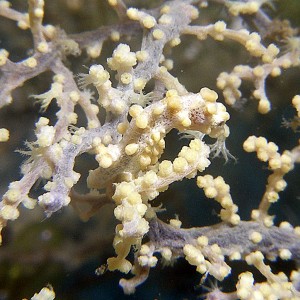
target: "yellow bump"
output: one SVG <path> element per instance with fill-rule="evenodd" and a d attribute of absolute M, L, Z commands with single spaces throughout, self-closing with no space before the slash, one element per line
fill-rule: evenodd
<path fill-rule="evenodd" d="M 187 117 L 182 120 L 181 121 L 181 125 L 185 127 L 189 127 L 191 124 L 191 120 Z"/>
<path fill-rule="evenodd" d="M 49 47 L 47 43 L 48 42 L 40 42 L 37 46 L 37 50 L 42 53 L 47 53 L 49 49 Z"/>
<path fill-rule="evenodd" d="M 73 179 L 69 177 L 65 177 L 67 178 L 64 178 L 64 182 L 67 187 L 68 188 L 72 188 L 74 184 Z"/>
<path fill-rule="evenodd" d="M 271 107 L 270 102 L 266 99 L 261 99 L 259 102 L 258 109 L 259 113 L 264 114 L 268 113 L 270 111 Z"/>
<path fill-rule="evenodd" d="M 102 139 L 103 144 L 106 145 L 110 144 L 112 142 L 112 138 L 110 134 L 105 134 Z"/>
<path fill-rule="evenodd" d="M 156 131 L 151 134 L 151 138 L 152 138 L 154 142 L 158 143 L 161 137 L 160 132 Z"/>
<path fill-rule="evenodd" d="M 140 114 L 142 115 L 138 115 L 136 118 L 135 122 L 137 127 L 141 129 L 145 129 L 147 127 L 148 123 L 148 116 L 145 114 Z"/>
<path fill-rule="evenodd" d="M 273 77 L 277 77 L 281 75 L 281 69 L 278 67 L 274 67 L 271 72 L 270 75 Z"/>
<path fill-rule="evenodd" d="M 162 177 L 167 177 L 173 173 L 173 166 L 171 161 L 165 160 L 163 161 L 159 164 L 159 170 L 158 175 Z"/>
<path fill-rule="evenodd" d="M 152 171 L 148 171 L 143 177 L 143 184 L 144 184 L 149 187 L 153 185 L 154 185 L 158 178 L 155 172 L 151 170 Z"/>
<path fill-rule="evenodd" d="M 126 12 L 129 19 L 134 20 L 139 20 L 140 16 L 138 9 L 134 8 L 128 8 Z"/>
<path fill-rule="evenodd" d="M 169 248 L 165 247 L 161 249 L 161 254 L 164 260 L 165 259 L 166 261 L 170 261 L 172 257 L 172 252 Z"/>
<path fill-rule="evenodd" d="M 201 274 L 203 274 L 207 272 L 207 266 L 205 264 L 201 263 L 202 264 L 197 265 L 196 271 L 200 273 Z"/>
<path fill-rule="evenodd" d="M 273 218 L 272 216 L 266 216 L 263 220 L 263 222 L 266 227 L 270 227 L 274 225 Z"/>
<path fill-rule="evenodd" d="M 292 100 L 293 107 L 294 105 L 295 107 L 300 105 L 300 95 L 295 95 Z"/>
<path fill-rule="evenodd" d="M 77 145 L 80 145 L 82 142 L 82 138 L 81 137 L 77 135 L 73 135 L 71 138 L 71 142 Z"/>
<path fill-rule="evenodd" d="M 144 78 L 136 78 L 133 83 L 135 91 L 140 91 L 144 89 L 147 82 L 146 81 Z"/>
<path fill-rule="evenodd" d="M 103 156 L 102 154 L 99 160 L 99 165 L 103 168 L 107 168 L 111 166 L 113 162 L 111 156 L 108 154 L 104 154 Z"/>
<path fill-rule="evenodd" d="M 281 259 L 286 260 L 288 260 L 292 258 L 292 254 L 289 249 L 280 249 L 279 251 L 279 255 Z"/>
<path fill-rule="evenodd" d="M 218 195 L 218 191 L 212 186 L 207 186 L 209 187 L 204 188 L 204 190 L 206 197 L 210 198 L 214 198 Z"/>
<path fill-rule="evenodd" d="M 174 159 L 173 165 L 174 171 L 177 173 L 181 173 L 185 172 L 188 167 L 188 163 L 186 159 L 182 157 L 178 157 Z"/>
<path fill-rule="evenodd" d="M 182 224 L 182 222 L 180 220 L 176 219 L 170 219 L 170 225 L 176 228 L 180 228 Z"/>
<path fill-rule="evenodd" d="M 208 244 L 208 238 L 205 236 L 201 236 L 197 238 L 197 244 L 202 247 L 207 246 Z"/>
<path fill-rule="evenodd" d="M 230 253 L 229 259 L 232 260 L 240 260 L 241 258 L 241 253 L 237 251 L 235 253 L 234 251 L 231 255 Z"/>
<path fill-rule="evenodd" d="M 29 58 L 23 61 L 23 65 L 24 65 L 30 68 L 33 68 L 37 66 L 37 60 L 33 57 L 29 57 Z"/>
<path fill-rule="evenodd" d="M 121 122 L 123 123 L 119 123 L 117 127 L 117 129 L 118 133 L 123 134 L 125 133 L 128 127 L 128 123 L 126 122 Z"/>
<path fill-rule="evenodd" d="M 116 1 L 118 0 L 108 0 L 109 5 L 114 6 L 116 6 L 118 2 Z"/>
<path fill-rule="evenodd" d="M 111 35 L 110 36 L 112 41 L 116 42 L 120 40 L 120 33 L 117 31 L 112 31 Z"/>
<path fill-rule="evenodd" d="M 0 8 L 8 8 L 12 5 L 11 4 L 10 2 L 5 0 L 1 0 L 0 3 Z"/>
<path fill-rule="evenodd" d="M 8 130 L 4 128 L 0 128 L 0 142 L 5 142 L 9 140 L 9 132 Z"/>
<path fill-rule="evenodd" d="M 257 77 L 263 77 L 265 73 L 265 71 L 263 67 L 261 66 L 256 66 L 253 70 L 253 74 Z"/>
<path fill-rule="evenodd" d="M 157 116 L 161 115 L 162 114 L 164 110 L 164 106 L 162 105 L 158 105 L 160 104 L 156 105 L 153 109 L 153 114 Z"/>
<path fill-rule="evenodd" d="M 174 111 L 178 111 L 182 109 L 182 105 L 180 97 L 178 95 L 170 96 L 167 95 L 166 99 L 167 103 L 167 107 L 171 110 Z"/>
<path fill-rule="evenodd" d="M 173 20 L 171 16 L 166 14 L 163 14 L 159 19 L 159 24 L 167 25 L 171 24 Z"/>
<path fill-rule="evenodd" d="M 249 238 L 253 243 L 257 243 L 256 244 L 261 242 L 262 240 L 262 235 L 258 232 L 255 231 L 251 233 L 249 237 Z"/>
<path fill-rule="evenodd" d="M 127 196 L 127 200 L 131 205 L 135 205 L 140 204 L 142 203 L 142 199 L 140 194 L 137 192 L 132 192 Z"/>
<path fill-rule="evenodd" d="M 166 14 L 170 12 L 171 7 L 169 5 L 165 5 L 161 8 L 160 13 L 162 14 Z"/>
<path fill-rule="evenodd" d="M 3 219 L 8 220 L 14 220 L 18 218 L 19 214 L 19 213 L 18 209 L 10 205 L 4 205 L 1 210 L 0 213 L 0 215 Z"/>
<path fill-rule="evenodd" d="M 174 47 L 180 44 L 181 43 L 181 39 L 179 37 L 175 37 L 177 38 L 172 38 L 174 39 L 170 40 L 169 45 L 172 47 Z"/>
<path fill-rule="evenodd" d="M 207 103 L 206 106 L 207 112 L 212 115 L 215 114 L 216 114 L 217 110 L 217 105 L 216 107 L 215 103 Z"/>
<path fill-rule="evenodd" d="M 6 63 L 9 53 L 7 50 L 3 49 L 1 49 L 0 52 L 0 66 L 2 66 Z"/>
<path fill-rule="evenodd" d="M 159 141 L 158 146 L 162 149 L 166 148 L 165 147 L 165 142 L 163 138 Z"/>
<path fill-rule="evenodd" d="M 215 102 L 217 100 L 218 96 L 218 95 L 215 91 L 210 89 L 206 87 L 205 87 L 200 90 L 200 94 L 205 101 L 211 102 Z"/>
<path fill-rule="evenodd" d="M 132 144 L 128 144 L 125 148 L 125 153 L 128 155 L 134 155 L 137 151 L 139 149 L 139 145 L 135 143 L 130 143 Z"/>
<path fill-rule="evenodd" d="M 146 17 L 142 19 L 142 24 L 145 28 L 149 29 L 153 28 L 156 24 L 156 21 L 154 17 L 150 16 L 146 16 Z"/>
<path fill-rule="evenodd" d="M 132 105 L 129 110 L 129 113 L 131 117 L 135 118 L 139 116 L 142 112 L 143 110 L 142 106 L 138 105 Z"/>
<path fill-rule="evenodd" d="M 120 79 L 123 84 L 127 84 L 126 85 L 131 83 L 132 81 L 132 75 L 129 73 L 124 73 L 122 74 Z"/>
<path fill-rule="evenodd" d="M 215 23 L 214 26 L 214 30 L 218 33 L 223 33 L 226 29 L 226 23 L 223 21 L 219 21 Z"/>
<path fill-rule="evenodd" d="M 44 16 L 44 12 L 42 8 L 38 8 L 34 9 L 34 16 L 38 18 L 42 18 Z"/>
<path fill-rule="evenodd" d="M 6 192 L 4 196 L 6 197 L 8 201 L 14 203 L 18 201 L 19 199 L 20 201 L 21 194 L 20 190 L 15 188 L 11 188 L 13 189 L 10 189 Z"/>
<path fill-rule="evenodd" d="M 156 30 L 153 30 L 152 34 L 155 39 L 159 40 L 163 39 L 165 35 L 163 31 L 159 29 L 154 29 Z"/>
<path fill-rule="evenodd" d="M 144 168 L 150 165 L 151 163 L 151 158 L 147 155 L 143 154 L 145 155 L 141 155 L 139 159 L 140 164 L 142 168 Z"/>
<path fill-rule="evenodd" d="M 149 57 L 149 53 L 147 51 L 143 50 L 139 51 L 136 52 L 136 57 L 138 61 L 142 62 L 146 61 Z"/>

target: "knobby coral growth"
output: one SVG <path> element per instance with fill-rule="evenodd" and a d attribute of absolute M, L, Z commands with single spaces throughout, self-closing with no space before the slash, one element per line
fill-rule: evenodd
<path fill-rule="evenodd" d="M 280 152 L 277 145 L 263 137 L 249 136 L 242 146 L 246 152 L 256 152 L 259 160 L 268 164 L 270 174 L 259 206 L 251 212 L 251 220 L 241 220 L 229 186 L 222 176 L 207 175 L 214 156 L 223 154 L 226 161 L 232 157 L 225 144 L 230 132 L 227 121 L 239 112 L 228 113 L 227 106 L 235 106 L 242 97 L 242 82 L 249 81 L 255 85 L 251 95 L 258 101 L 258 113 L 267 114 L 273 108 L 266 92 L 266 78 L 280 76 L 283 69 L 300 67 L 300 45 L 296 30 L 289 27 L 282 36 L 292 46 L 276 45 L 265 41 L 273 21 L 266 13 L 270 1 L 184 0 L 173 0 L 159 4 L 154 9 L 140 9 L 127 6 L 126 1 L 112 0 L 107 1 L 119 18 L 119 23 L 100 27 L 92 31 L 69 35 L 60 28 L 43 22 L 45 4 L 43 0 L 28 0 L 28 13 L 16 11 L 8 1 L 0 0 L 0 17 L 15 21 L 21 30 L 30 30 L 33 40 L 33 47 L 27 58 L 14 63 L 6 49 L 0 49 L 0 108 L 13 102 L 12 92 L 29 80 L 49 71 L 53 74 L 50 89 L 42 94 L 32 96 L 40 106 L 43 115 L 55 100 L 58 109 L 55 121 L 41 115 L 35 125 L 35 141 L 27 143 L 29 150 L 19 151 L 30 156 L 21 167 L 22 178 L 11 183 L 2 198 L 0 206 L 0 230 L 9 222 L 18 219 L 20 204 L 31 210 L 37 205 L 43 209 L 47 217 L 71 204 L 83 220 L 87 220 L 108 203 L 115 205 L 114 216 L 117 221 L 113 243 L 116 255 L 107 260 L 107 270 L 133 274 L 132 279 L 121 279 L 120 284 L 126 294 L 134 293 L 137 286 L 147 279 L 150 269 L 156 266 L 160 256 L 168 263 L 182 256 L 205 278 L 208 274 L 222 282 L 231 272 L 230 260 L 242 260 L 254 267 L 264 276 L 265 281 L 257 282 L 250 271 L 240 273 L 235 290 L 228 294 L 215 288 L 207 293 L 207 299 L 300 299 L 300 271 L 296 269 L 289 273 L 273 273 L 266 259 L 276 259 L 300 261 L 300 230 L 286 222 L 276 225 L 269 211 L 270 206 L 279 199 L 279 195 L 287 186 L 284 176 L 300 162 L 300 144 Z M 221 72 L 215 83 L 224 95 L 224 105 L 215 91 L 201 86 L 196 93 L 189 91 L 172 72 L 172 53 L 186 36 L 195 37 L 200 43 L 209 38 L 219 42 L 232 42 L 245 49 L 252 63 L 234 66 L 232 72 Z M 162 210 L 153 204 L 154 200 L 172 184 L 185 178 L 196 179 L 197 186 L 204 191 L 205 196 L 216 200 L 220 205 L 220 223 L 210 226 L 181 229 L 179 220 L 172 220 L 169 225 L 159 219 Z M 98 167 L 88 170 L 87 186 L 91 193 L 81 194 L 74 189 L 82 174 L 75 172 L 76 158 L 85 153 L 92 155 Z M 174 160 L 161 159 L 166 150 L 166 136 L 173 129 L 191 138 L 189 145 L 183 146 Z M 221 20 L 205 24 L 201 18 L 207 6 L 222 7 L 222 14 L 227 14 L 231 21 L 227 24 Z M 84 55 L 84 51 L 91 61 L 87 74 L 74 74 L 67 59 L 73 55 L 79 61 Z M 104 64 L 97 63 L 103 49 L 110 40 L 118 43 Z M 297 112 L 295 129 L 299 126 L 300 96 L 296 95 L 291 102 Z M 33 199 L 32 192 L 41 178 L 45 192 Z M 5 142 L 16 133 L 0 128 L 0 141 Z M 141 37 L 140 45 L 130 44 L 128 37 Z M 83 111 L 86 121 L 79 125 L 78 106 Z M 132 247 L 136 249 L 133 262 L 128 258 Z M 85 211 L 80 207 L 86 203 Z"/>

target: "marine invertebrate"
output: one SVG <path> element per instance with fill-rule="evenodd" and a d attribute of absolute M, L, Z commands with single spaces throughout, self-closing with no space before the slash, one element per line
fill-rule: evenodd
<path fill-rule="evenodd" d="M 113 215 L 117 222 L 113 244 L 116 255 L 107 259 L 107 270 L 133 274 L 133 278 L 121 279 L 120 284 L 126 294 L 135 293 L 136 287 L 147 279 L 150 269 L 157 266 L 159 253 L 166 262 L 183 256 L 205 278 L 209 275 L 222 282 L 231 272 L 230 260 L 242 260 L 256 268 L 265 278 L 265 282 L 255 282 L 250 272 L 242 272 L 236 284 L 236 290 L 230 293 L 217 292 L 225 299 L 260 299 L 264 297 L 286 299 L 299 298 L 299 272 L 273 274 L 265 261 L 266 256 L 299 262 L 300 253 L 299 228 L 294 228 L 286 223 L 274 224 L 269 207 L 279 199 L 279 194 L 288 186 L 283 176 L 292 171 L 300 159 L 300 146 L 296 142 L 291 150 L 279 151 L 277 144 L 251 134 L 242 145 L 246 152 L 256 152 L 260 161 L 267 162 L 271 174 L 268 178 L 265 192 L 257 209 L 253 209 L 250 220 L 242 220 L 225 177 L 208 175 L 210 166 L 214 161 L 213 156 L 222 154 L 227 161 L 231 156 L 225 144 L 230 135 L 229 120 L 239 113 L 229 109 L 237 106 L 242 97 L 242 85 L 245 80 L 253 83 L 252 98 L 258 100 L 258 113 L 265 115 L 272 110 L 272 102 L 266 91 L 266 78 L 279 76 L 284 69 L 299 67 L 299 48 L 295 42 L 288 50 L 262 39 L 272 22 L 264 10 L 265 1 L 188 0 L 182 1 L 175 0 L 159 4 L 153 9 L 141 9 L 127 6 L 122 0 L 107 1 L 121 21 L 115 25 L 106 25 L 89 32 L 68 34 L 58 27 L 43 24 L 45 2 L 41 0 L 28 0 L 28 13 L 21 13 L 10 7 L 9 1 L 0 1 L 0 16 L 16 21 L 21 30 L 30 30 L 33 40 L 33 49 L 25 59 L 15 62 L 10 57 L 9 51 L 2 49 L 0 53 L 0 103 L 3 107 L 13 102 L 12 91 L 29 80 L 49 71 L 52 73 L 52 82 L 48 91 L 32 96 L 40 103 L 41 111 L 34 130 L 35 140 L 30 144 L 31 156 L 21 167 L 22 178 L 9 184 L 0 204 L 0 230 L 9 222 L 18 219 L 20 203 L 31 209 L 38 204 L 48 217 L 72 204 L 83 220 L 88 220 L 107 203 L 114 205 Z M 219 43 L 229 41 L 241 47 L 253 61 L 248 64 L 236 64 L 231 71 L 220 72 L 215 85 L 223 92 L 223 100 L 213 89 L 202 86 L 191 92 L 171 70 L 178 57 L 171 58 L 183 39 L 195 37 L 200 44 L 209 37 Z M 169 225 L 159 219 L 161 210 L 155 203 L 158 196 L 169 189 L 170 185 L 185 179 L 194 179 L 207 198 L 215 199 L 221 206 L 220 216 L 221 222 L 215 225 L 182 229 L 179 220 L 172 220 Z M 166 152 L 166 140 L 172 130 L 191 136 L 191 142 L 181 147 L 174 159 L 162 157 Z M 226 10 L 228 24 L 223 20 L 201 23 L 201 15 L 207 5 L 218 5 Z M 78 62 L 86 56 L 89 60 L 88 74 L 80 73 L 77 79 L 66 59 L 74 56 Z M 81 174 L 77 169 L 77 160 L 83 153 L 93 157 L 94 167 L 87 167 Z M 105 61 L 101 61 L 101 53 L 109 39 L 116 43 Z M 87 195 L 79 193 L 76 186 L 84 173 L 88 173 L 86 180 Z M 33 199 L 34 184 L 41 179 L 44 190 Z M 55 116 L 43 115 L 55 100 L 57 109 Z M 1 128 L 0 141 L 6 142 L 10 136 L 7 129 Z M 140 44 L 128 41 L 125 36 L 140 36 Z M 291 102 L 299 114 L 299 96 L 295 96 Z M 132 248 L 136 248 L 133 261 L 129 259 Z M 216 289 L 207 294 L 213 298 Z"/>

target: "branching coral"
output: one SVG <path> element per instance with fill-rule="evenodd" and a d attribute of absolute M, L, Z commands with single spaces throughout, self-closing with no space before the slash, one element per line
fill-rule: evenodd
<path fill-rule="evenodd" d="M 296 144 L 292 149 L 279 152 L 277 145 L 263 137 L 250 136 L 243 144 L 245 152 L 256 152 L 259 160 L 268 163 L 269 175 L 265 192 L 257 209 L 253 209 L 251 219 L 242 221 L 228 185 L 222 176 L 213 177 L 205 170 L 214 162 L 213 157 L 222 153 L 226 161 L 232 157 L 224 143 L 231 135 L 227 122 L 239 112 L 227 112 L 228 106 L 235 106 L 242 97 L 242 81 L 254 82 L 253 98 L 258 99 L 258 113 L 267 114 L 272 108 L 266 89 L 266 78 L 280 76 L 282 70 L 300 66 L 299 37 L 291 36 L 288 49 L 263 40 L 272 21 L 263 9 L 269 1 L 185 0 L 174 0 L 159 4 L 154 9 L 140 9 L 127 6 L 126 1 L 112 0 L 107 2 L 119 17 L 119 23 L 101 27 L 92 31 L 69 35 L 61 29 L 43 21 L 44 0 L 28 0 L 28 13 L 21 13 L 11 7 L 10 2 L 1 0 L 0 5 L 0 16 L 17 22 L 20 29 L 32 31 L 33 45 L 28 57 L 16 63 L 10 59 L 10 53 L 5 49 L 0 49 L 0 108 L 13 102 L 12 92 L 29 80 L 49 71 L 52 73 L 52 83 L 48 91 L 32 96 L 41 107 L 41 114 L 48 110 L 54 100 L 58 109 L 55 120 L 41 115 L 35 125 L 35 141 L 28 143 L 30 151 L 19 151 L 30 156 L 21 167 L 22 178 L 9 184 L 0 204 L 0 231 L 10 221 L 18 219 L 20 205 L 33 209 L 37 203 L 44 211 L 47 217 L 69 205 L 73 206 L 83 220 L 88 220 L 108 202 L 114 205 L 114 216 L 117 222 L 113 244 L 117 256 L 108 258 L 107 267 L 109 271 L 117 270 L 135 275 L 130 279 L 121 279 L 120 284 L 126 294 L 135 293 L 136 287 L 147 279 L 150 270 L 159 263 L 159 253 L 166 262 L 183 257 L 203 275 L 202 284 L 208 274 L 222 282 L 231 272 L 230 260 L 242 260 L 256 268 L 265 278 L 265 282 L 257 282 L 249 271 L 240 274 L 235 291 L 226 294 L 216 289 L 208 292 L 207 299 L 300 299 L 299 272 L 273 274 L 264 258 L 300 261 L 300 246 L 299 229 L 285 223 L 275 224 L 269 212 L 270 206 L 279 199 L 279 195 L 287 186 L 284 176 L 300 162 L 300 146 Z M 231 72 L 221 72 L 215 84 L 223 92 L 224 104 L 215 91 L 207 87 L 200 87 L 197 92 L 190 92 L 172 72 L 172 52 L 188 36 L 196 37 L 201 42 L 210 37 L 218 43 L 230 41 L 245 49 L 252 63 L 235 66 Z M 182 229 L 178 220 L 167 224 L 159 219 L 161 210 L 152 202 L 172 184 L 197 177 L 197 185 L 208 198 L 215 199 L 221 206 L 220 216 L 221 222 L 212 226 Z M 82 175 L 76 171 L 76 158 L 85 153 L 91 155 L 97 163 L 96 169 L 86 169 L 88 194 L 80 194 L 75 188 Z M 166 138 L 173 129 L 192 138 L 189 144 L 182 147 L 174 159 L 161 158 L 166 151 Z M 224 9 L 232 21 L 228 24 L 221 20 L 200 25 L 202 10 L 216 4 Z M 91 61 L 87 74 L 74 74 L 67 59 L 73 56 L 80 61 L 84 55 L 83 50 Z M 118 43 L 104 64 L 97 60 L 109 39 Z M 31 195 L 35 184 L 42 178 L 44 192 L 33 199 Z M 0 142 L 9 141 L 9 130 L 0 128 Z M 298 114 L 294 119 L 299 121 L 299 94 L 291 100 Z M 142 37 L 139 47 L 127 40 L 128 35 Z M 132 247 L 136 249 L 133 262 L 128 258 Z M 85 122 L 78 114 L 78 107 L 84 112 Z M 80 208 L 81 204 L 87 204 L 85 211 Z M 258 27 L 256 32 L 252 32 L 253 26 Z"/>

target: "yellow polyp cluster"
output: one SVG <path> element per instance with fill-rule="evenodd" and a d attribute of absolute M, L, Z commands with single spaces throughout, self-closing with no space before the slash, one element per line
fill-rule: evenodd
<path fill-rule="evenodd" d="M 125 241 L 128 238 L 142 238 L 144 234 L 148 232 L 149 228 L 149 224 L 143 217 L 147 210 L 147 206 L 142 201 L 141 195 L 137 192 L 137 188 L 134 182 L 122 182 L 116 186 L 115 192 L 113 196 L 113 200 L 118 204 L 114 211 L 115 217 L 122 222 L 122 228 L 119 228 L 118 232 L 119 238 Z M 115 253 L 119 254 L 118 253 L 117 248 Z"/>
<path fill-rule="evenodd" d="M 104 69 L 102 65 L 92 65 L 89 70 L 89 74 L 84 76 L 83 80 L 83 85 L 93 84 L 94 85 L 97 87 L 99 87 L 104 84 L 109 80 L 110 76 L 108 72 Z"/>
<path fill-rule="evenodd" d="M 111 70 L 114 70 L 121 71 L 132 67 L 137 64 L 136 55 L 134 52 L 130 52 L 130 48 L 128 45 L 124 44 L 119 44 L 115 50 L 114 50 L 112 58 L 108 58 L 107 61 L 108 65 Z"/>
<path fill-rule="evenodd" d="M 200 270 L 201 268 L 206 269 L 205 266 L 202 267 L 202 263 L 204 265 L 205 261 L 205 259 L 201 251 L 201 250 L 194 246 L 189 244 L 186 244 L 183 249 L 187 261 L 192 265 L 196 265 L 198 269 L 198 265 Z M 205 272 L 204 270 L 203 274 Z"/>
<path fill-rule="evenodd" d="M 130 194 L 135 192 L 136 187 L 134 183 L 132 182 L 123 182 L 117 185 L 113 198 L 114 200 L 117 204 L 120 204 L 122 200 L 130 195 Z"/>
<path fill-rule="evenodd" d="M 230 187 L 222 176 L 209 175 L 219 171 L 224 174 L 236 170 L 253 183 L 248 170 L 241 170 L 244 158 L 235 166 L 230 163 L 223 167 L 213 159 L 222 154 L 226 162 L 233 157 L 225 147 L 235 142 L 238 149 L 241 135 L 229 139 L 229 118 L 239 116 L 230 129 L 234 132 L 247 128 L 251 130 L 265 130 L 259 124 L 261 116 L 244 111 L 247 95 L 257 101 L 258 113 L 265 114 L 270 111 L 274 91 L 269 89 L 269 78 L 281 75 L 286 69 L 300 66 L 300 43 L 299 30 L 293 28 L 288 20 L 278 20 L 268 5 L 274 0 L 193 0 L 143 1 L 105 0 L 114 17 L 94 23 L 94 11 L 85 12 L 84 0 L 66 0 L 66 7 L 77 16 L 92 17 L 87 27 L 95 27 L 83 32 L 70 33 L 56 25 L 44 25 L 44 17 L 51 23 L 51 12 L 44 11 L 45 0 L 28 0 L 28 11 L 20 12 L 6 0 L 0 0 L 0 14 L 5 22 L 16 22 L 2 28 L 0 32 L 9 28 L 5 35 L 12 33 L 10 25 L 27 30 L 33 45 L 23 44 L 24 54 L 22 58 L 9 49 L 21 43 L 3 44 L 0 53 L 0 107 L 4 107 L 41 79 L 48 80 L 48 72 L 53 73 L 53 78 L 45 92 L 31 97 L 39 104 L 40 114 L 36 119 L 33 136 L 20 153 L 28 155 L 21 167 L 18 181 L 12 182 L 3 194 L 0 206 L 0 232 L 10 221 L 19 218 L 19 205 L 32 210 L 38 203 L 48 218 L 57 211 L 66 211 L 65 206 L 71 205 L 83 220 L 87 220 L 100 210 L 104 213 L 95 221 L 99 223 L 93 235 L 102 237 L 107 225 L 115 227 L 113 244 L 115 256 L 108 259 L 97 274 L 115 270 L 132 274 L 119 282 L 125 294 L 130 294 L 151 275 L 151 269 L 159 264 L 160 259 L 170 265 L 183 256 L 201 275 L 201 286 L 211 276 L 221 282 L 232 272 L 229 265 L 236 266 L 235 259 L 248 263 L 242 267 L 256 271 L 241 273 L 235 287 L 229 293 L 215 286 L 207 291 L 207 299 L 276 300 L 300 300 L 300 269 L 292 271 L 278 266 L 283 272 L 275 274 L 267 263 L 272 260 L 293 260 L 292 268 L 297 267 L 300 229 L 285 221 L 278 225 L 269 207 L 279 200 L 280 193 L 287 187 L 286 175 L 300 160 L 300 139 L 290 151 L 278 149 L 277 145 L 263 137 L 250 136 L 243 144 L 245 152 L 255 152 L 259 160 L 267 163 L 263 170 L 268 173 L 266 189 L 258 206 L 250 190 L 248 201 L 253 200 L 251 220 L 240 220 L 238 209 L 231 195 L 232 191 L 243 184 L 240 179 Z M 178 183 L 188 182 L 202 189 L 205 197 L 217 201 L 219 221 L 211 225 L 203 223 L 200 227 L 185 228 L 187 223 L 183 211 L 191 208 L 190 202 L 176 203 L 179 197 L 169 197 L 172 191 L 162 194 Z M 22 134 L 18 131 L 4 108 L 0 121 L 0 155 L 5 154 Z M 285 121 L 297 133 L 300 126 L 300 94 L 291 99 L 296 112 L 294 119 Z M 33 296 L 32 300 L 54 300 L 55 294 L 49 285 Z M 82 235 L 83 241 L 70 245 L 82 250 L 95 241 L 92 235 Z M 202 85 L 215 86 L 210 77 L 219 74 L 216 85 L 225 96 L 218 100 L 217 92 Z M 73 74 L 80 65 L 88 65 L 87 74 Z M 169 207 L 182 209 L 180 220 L 176 213 L 165 212 Z M 20 219 L 15 233 L 28 230 Z M 91 162 L 81 164 L 86 155 L 93 157 Z M 278 107 L 287 99 L 283 98 L 273 106 Z M 10 164 L 1 157 L 5 164 L 2 174 Z M 212 162 L 216 163 L 217 168 L 207 169 Z M 45 191 L 35 191 L 36 184 Z M 8 260 L 14 260 L 15 256 L 7 256 Z M 203 46 L 205 39 L 212 39 Z M 11 145 L 3 144 L 10 139 Z M 17 109 L 17 115 L 24 110 Z"/>
<path fill-rule="evenodd" d="M 249 265 L 253 265 L 264 275 L 267 280 L 261 283 L 254 283 L 253 273 L 249 272 L 246 272 L 239 275 L 239 280 L 236 286 L 239 299 L 245 300 L 252 299 L 295 299 L 299 298 L 294 294 L 293 285 L 285 273 L 281 272 L 277 274 L 272 273 L 270 266 L 266 265 L 264 262 L 264 258 L 263 254 L 259 251 L 255 251 L 246 256 L 245 260 Z M 279 249 L 279 256 L 281 252 L 283 259 L 289 259 L 291 254 L 288 249 Z M 293 280 L 293 276 L 291 273 L 291 281 Z"/>
<path fill-rule="evenodd" d="M 266 162 L 268 161 L 270 169 L 273 170 L 281 169 L 282 172 L 286 173 L 290 171 L 293 167 L 293 162 L 289 151 L 285 151 L 281 156 L 278 152 L 278 147 L 275 143 L 271 142 L 267 142 L 267 140 L 263 137 L 250 136 L 243 144 L 244 150 L 247 152 L 257 152 L 257 156 L 261 161 Z"/>
<path fill-rule="evenodd" d="M 254 280 L 253 276 L 251 272 L 244 272 L 239 275 L 239 280 L 236 286 L 237 290 L 237 296 L 241 299 L 248 299 L 253 292 L 253 288 Z"/>
<path fill-rule="evenodd" d="M 233 74 L 229 74 L 225 72 L 223 72 L 218 76 L 217 81 L 217 87 L 223 90 L 223 94 L 225 98 L 225 100 L 228 105 L 232 105 L 241 97 L 241 93 L 238 89 L 240 86 L 242 81 L 241 80 L 237 75 Z"/>
<path fill-rule="evenodd" d="M 216 40 L 219 41 L 223 41 L 225 37 L 224 32 L 225 34 L 226 28 L 226 23 L 223 21 L 219 21 L 215 23 L 213 27 L 213 32 L 212 30 L 209 34 Z M 200 34 L 199 36 L 199 39 L 204 39 L 206 38 L 206 34 L 204 34 L 202 38 Z"/>
<path fill-rule="evenodd" d="M 119 146 L 115 145 L 108 144 L 108 146 L 104 146 L 106 145 L 104 137 L 102 140 L 103 142 L 95 147 L 94 150 L 96 154 L 96 156 L 95 157 L 99 164 L 99 166 L 105 169 L 110 167 L 113 163 L 115 161 L 119 158 L 120 154 Z"/>
<path fill-rule="evenodd" d="M 127 13 L 128 18 L 135 21 L 139 21 L 139 22 L 144 28 L 149 29 L 150 29 L 157 25 L 156 19 L 152 16 L 142 11 L 135 8 L 129 8 L 126 13 Z"/>
<path fill-rule="evenodd" d="M 221 219 L 226 222 L 236 225 L 240 222 L 240 218 L 238 214 L 237 215 L 238 208 L 233 202 L 230 193 L 230 189 L 229 185 L 225 183 L 224 179 L 220 176 L 214 178 L 210 175 L 203 176 L 197 176 L 197 183 L 198 187 L 203 189 L 205 194 L 207 198 L 214 198 L 218 202 L 219 202 L 222 207 L 220 214 Z"/>
<path fill-rule="evenodd" d="M 142 244 L 140 251 L 139 250 L 138 263 L 143 267 L 155 267 L 158 261 L 158 260 L 154 255 L 153 257 L 153 252 L 145 243 L 143 246 Z"/>
<path fill-rule="evenodd" d="M 46 125 L 49 123 L 49 119 L 43 117 L 42 116 L 36 124 L 36 129 L 37 143 L 39 146 L 40 147 L 47 147 L 51 145 L 52 145 L 55 135 L 55 128 L 52 126 Z"/>
<path fill-rule="evenodd" d="M 229 266 L 225 263 L 221 248 L 216 244 L 208 245 L 208 240 L 206 236 L 202 236 L 197 239 L 196 245 L 186 244 L 183 249 L 184 254 L 187 261 L 192 265 L 197 266 L 196 271 L 202 274 L 207 272 L 218 280 L 222 280 L 230 274 L 231 270 Z"/>
<path fill-rule="evenodd" d="M 278 148 L 276 144 L 272 142 L 268 142 L 265 138 L 261 137 L 251 136 L 243 143 L 244 150 L 247 152 L 257 152 L 257 156 L 261 161 L 268 162 L 269 166 L 269 169 L 274 172 L 268 177 L 268 181 L 265 192 L 258 210 L 254 210 L 251 215 L 254 220 L 263 220 L 264 224 L 269 227 L 273 225 L 273 218 L 267 214 L 269 208 L 271 204 L 278 201 L 279 197 L 279 193 L 285 189 L 287 185 L 286 181 L 283 179 L 284 175 L 290 171 L 294 168 L 294 161 L 291 152 L 287 151 L 287 150 L 283 152 L 283 154 L 278 153 Z"/>
<path fill-rule="evenodd" d="M 139 163 L 142 170 L 146 168 L 151 164 L 155 164 L 158 160 L 165 147 L 165 143 L 164 138 L 165 134 L 162 130 L 161 132 L 154 129 L 150 135 L 150 139 L 146 141 L 146 144 L 144 148 L 141 152 L 141 154 L 139 158 Z"/>
<path fill-rule="evenodd" d="M 229 11 L 232 15 L 237 16 L 240 14 L 256 14 L 260 7 L 266 0 L 253 0 L 248 2 L 236 1 L 230 1 L 226 2 L 227 7 L 228 5 Z"/>

